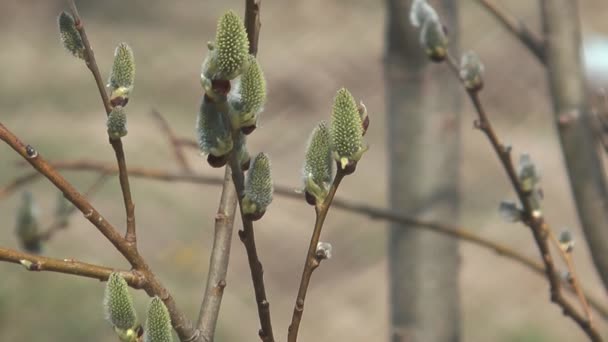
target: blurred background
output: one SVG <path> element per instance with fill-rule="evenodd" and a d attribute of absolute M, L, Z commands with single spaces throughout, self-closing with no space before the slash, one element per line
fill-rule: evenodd
<path fill-rule="evenodd" d="M 339 197 L 387 208 L 387 149 L 383 65 L 386 9 L 383 1 L 347 0 L 312 0 L 304 1 L 263 1 L 259 56 L 268 83 L 269 99 L 257 130 L 249 139 L 250 152 L 266 151 L 272 158 L 275 183 L 300 188 L 300 169 L 308 134 L 318 121 L 329 118 L 334 92 L 344 85 L 367 106 L 372 121 L 367 136 L 370 148 L 354 175 L 347 178 L 339 190 Z M 109 74 L 115 45 L 125 40 L 134 50 L 137 66 L 135 90 L 129 105 L 129 134 L 124 140 L 128 166 L 145 166 L 177 171 L 169 144 L 150 113 L 153 107 L 163 114 L 179 136 L 194 138 L 196 113 L 202 92 L 199 82 L 200 65 L 206 53 L 206 42 L 214 38 L 217 18 L 229 8 L 243 14 L 245 1 L 236 1 L 85 0 L 77 2 L 104 78 Z M 94 159 L 114 164 L 114 154 L 107 141 L 103 109 L 93 80 L 84 64 L 71 57 L 60 44 L 56 24 L 63 0 L 33 1 L 2 0 L 0 10 L 0 121 L 49 160 Z M 546 216 L 555 229 L 570 228 L 579 240 L 574 258 L 584 288 L 608 304 L 580 232 L 554 127 L 545 75 L 539 63 L 473 1 L 463 0 L 460 9 L 462 50 L 474 49 L 484 60 L 486 85 L 482 97 L 500 136 L 518 152 L 530 152 L 542 173 Z M 300 333 L 300 341 L 386 341 L 390 337 L 386 222 L 372 220 L 339 210 L 331 210 L 321 240 L 333 243 L 334 257 L 314 272 Z M 549 301 L 547 280 L 514 263 L 476 246 L 461 242 L 462 341 L 584 341 L 586 336 Z M 197 315 L 204 286 L 220 187 L 133 179 L 140 250 L 190 318 Z M 113 341 L 117 339 L 102 313 L 103 282 L 52 273 L 29 273 L 14 264 L 0 263 L 0 341 Z M 515 197 L 484 135 L 472 128 L 473 110 L 468 101 L 462 101 L 461 224 L 474 232 L 509 245 L 527 256 L 539 255 L 527 228 L 502 222 L 496 207 L 501 200 Z M 277 196 L 263 220 L 256 224 L 257 247 L 262 260 L 276 338 L 285 340 L 314 218 L 313 210 L 304 202 Z M 235 235 L 216 341 L 256 341 L 258 321 L 245 250 Z M 44 245 L 43 254 L 124 268 L 126 264 L 106 240 L 79 214 L 73 216 L 70 227 Z M 608 4 L 601 0 L 580 1 L 583 32 L 593 50 L 586 56 L 594 88 L 607 84 Z M 115 226 L 123 227 L 124 213 L 117 176 L 112 178 L 91 201 Z M 13 226 L 21 196 L 18 192 L 0 202 L 0 246 L 18 248 Z M 41 179 L 26 187 L 34 196 L 43 222 L 50 222 L 58 191 Z M 20 158 L 6 146 L 0 146 L 0 187 L 26 171 L 15 164 Z M 506 6 L 540 33 L 537 3 L 529 0 L 510 0 Z M 222 177 L 223 171 L 211 168 L 194 150 L 187 153 L 197 172 Z M 85 172 L 63 172 L 83 192 L 98 176 Z M 133 292 L 142 318 L 148 300 L 144 292 Z M 456 223 L 451 217 L 437 217 L 441 222 Z M 605 336 L 608 325 L 596 319 Z"/>

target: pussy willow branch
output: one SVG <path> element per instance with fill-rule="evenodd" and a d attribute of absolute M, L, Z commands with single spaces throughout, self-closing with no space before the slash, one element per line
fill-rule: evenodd
<path fill-rule="evenodd" d="M 523 265 L 539 275 L 545 276 L 544 265 L 531 258 L 517 252 L 509 247 L 472 233 L 476 229 L 469 229 L 442 223 L 422 220 L 406 216 L 401 213 L 394 212 L 341 198 L 333 198 L 332 207 L 350 212 L 354 214 L 366 216 L 370 218 L 390 221 L 406 225 L 410 228 L 426 230 L 460 239 L 482 248 L 492 251 L 499 255 Z M 206 185 L 222 185 L 222 178 L 210 176 L 178 173 L 148 168 L 132 168 L 128 169 L 131 177 L 142 178 L 167 182 L 182 182 Z M 53 162 L 52 165 L 58 169 L 69 171 L 109 172 L 115 173 L 119 171 L 116 166 L 99 162 L 78 160 L 72 161 Z M 274 194 L 300 201 L 303 196 L 295 192 L 293 187 L 274 184 Z M 608 320 L 608 307 L 603 306 L 601 301 L 593 299 L 591 295 L 586 293 L 587 299 L 591 305 L 604 319 Z M 571 291 L 571 287 L 565 287 Z M 569 284 L 564 282 L 565 286 Z"/>
<path fill-rule="evenodd" d="M 132 198 L 130 188 L 124 151 L 121 138 L 116 139 L 108 139 L 114 150 L 119 168 L 119 180 L 121 187 L 126 213 L 126 223 L 127 227 L 125 237 L 128 242 L 136 246 L 136 236 L 135 207 Z M 76 7 L 74 0 L 68 0 L 68 4 L 75 22 L 76 27 L 81 37 L 84 48 L 84 56 L 86 65 L 91 72 L 94 78 L 107 116 L 111 112 L 112 108 L 101 75 L 99 68 L 96 62 L 95 56 L 85 30 L 84 25 Z"/>
<path fill-rule="evenodd" d="M 528 28 L 522 20 L 515 17 L 501 8 L 491 0 L 478 0 L 476 1 L 491 14 L 512 34 L 519 39 L 522 44 L 527 47 L 530 52 L 536 57 L 541 64 L 546 64 L 546 56 L 545 45 L 542 39 Z"/>
<path fill-rule="evenodd" d="M 199 334 L 197 329 L 193 328 L 191 323 L 181 312 L 177 307 L 173 298 L 156 277 L 143 258 L 138 252 L 134 245 L 121 236 L 118 232 L 90 203 L 85 197 L 81 194 L 47 162 L 41 156 L 31 145 L 26 146 L 0 122 L 0 139 L 8 145 L 59 189 L 69 201 L 77 207 L 84 215 L 112 244 L 129 262 L 136 272 L 140 274 L 143 280 L 141 287 L 150 296 L 158 296 L 162 299 L 170 314 L 173 326 L 182 341 L 195 341 Z"/>
<path fill-rule="evenodd" d="M 317 255 L 316 251 L 325 219 L 331 206 L 336 192 L 341 182 L 345 175 L 338 166 L 338 170 L 327 195 L 324 201 L 315 205 L 315 210 L 316 218 L 313 232 L 305 261 L 300 284 L 292 317 L 291 323 L 288 329 L 288 342 L 296 342 L 299 328 L 303 313 L 307 291 L 313 271 L 320 265 L 321 260 Z"/>
<path fill-rule="evenodd" d="M 67 218 L 78 210 L 74 207 L 70 207 L 66 213 L 64 218 L 57 218 L 37 235 L 36 239 L 44 241 L 50 240 L 58 231 L 66 228 L 68 224 Z M 101 188 L 101 187 L 105 182 L 107 180 L 108 174 L 102 172 L 98 177 L 96 181 L 84 192 L 83 196 L 88 198 Z"/>
<path fill-rule="evenodd" d="M 60 273 L 96 279 L 102 281 L 106 281 L 112 272 L 119 272 L 131 287 L 138 289 L 141 288 L 144 281 L 136 272 L 130 271 L 120 271 L 110 268 L 82 262 L 72 259 L 55 259 L 4 248 L 0 248 L 0 260 L 3 261 L 22 265 L 27 271 L 44 271 Z"/>
<path fill-rule="evenodd" d="M 173 154 L 177 162 L 182 170 L 187 173 L 192 172 L 192 169 L 178 142 L 178 138 L 173 131 L 165 117 L 157 110 L 153 109 L 150 114 L 158 121 L 160 127 L 163 132 L 167 137 L 172 148 Z"/>
<path fill-rule="evenodd" d="M 242 175 L 241 166 L 226 165 L 222 188 L 221 198 L 215 222 L 214 240 L 211 254 L 209 272 L 205 291 L 199 314 L 198 327 L 201 332 L 201 337 L 206 341 L 213 341 L 224 289 L 226 285 L 226 277 L 229 260 L 232 234 L 238 196 L 235 181 L 235 170 Z M 246 0 L 245 11 L 245 23 L 251 54 L 256 55 L 257 51 L 260 25 L 259 15 L 260 1 Z M 178 139 L 170 138 L 176 154 L 181 152 L 181 146 Z M 270 336 L 272 342 L 272 332 L 270 328 L 270 334 L 264 332 L 264 322 L 259 336 Z M 270 321 L 269 312 L 267 317 L 260 316 L 260 322 Z M 258 293 L 255 282 L 257 278 L 253 277 L 256 291 L 256 300 Z M 248 258 L 252 255 L 248 251 Z M 255 241 L 252 246 L 255 250 Z M 235 153 L 231 154 L 236 158 Z"/>
<path fill-rule="evenodd" d="M 479 92 L 467 90 L 468 95 L 477 113 L 478 118 L 475 123 L 476 128 L 480 129 L 487 137 L 507 174 L 508 177 L 523 209 L 522 216 L 522 220 L 531 230 L 545 267 L 546 275 L 550 285 L 551 300 L 559 306 L 560 306 L 564 314 L 574 320 L 592 341 L 602 341 L 602 338 L 597 330 L 591 323 L 589 319 L 581 315 L 577 311 L 562 294 L 560 276 L 558 271 L 555 266 L 553 258 L 550 251 L 547 239 L 549 227 L 542 216 L 535 212 L 528 198 L 527 194 L 523 189 L 518 179 L 517 174 L 511 156 L 511 152 L 510 148 L 501 143 L 496 134 L 481 102 L 479 98 Z M 451 55 L 447 60 L 450 67 L 460 80 L 457 63 Z"/>

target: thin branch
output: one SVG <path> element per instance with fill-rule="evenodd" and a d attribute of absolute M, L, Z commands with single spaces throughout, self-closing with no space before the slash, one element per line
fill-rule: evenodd
<path fill-rule="evenodd" d="M 254 230 L 252 221 L 243 213 L 242 201 L 244 197 L 244 175 L 236 153 L 231 153 L 230 162 L 230 166 L 232 170 L 232 179 L 234 183 L 237 195 L 243 228 L 244 229 L 238 231 L 240 239 L 244 245 L 246 249 L 255 295 L 261 327 L 259 331 L 260 338 L 265 342 L 274 342 L 270 311 L 270 305 L 267 299 L 263 275 L 264 272 L 262 264 L 257 253 Z"/>
<path fill-rule="evenodd" d="M 11 195 L 15 191 L 22 186 L 36 179 L 39 175 L 39 173 L 35 171 L 31 171 L 33 172 L 26 173 L 16 178 L 8 184 L 1 188 L 0 189 L 0 200 L 1 200 Z"/>
<path fill-rule="evenodd" d="M 59 231 L 66 228 L 68 224 L 67 217 L 71 215 L 78 210 L 74 207 L 70 207 L 66 213 L 64 213 L 65 217 L 61 219 L 57 218 L 46 228 L 41 231 L 36 238 L 37 239 L 43 241 L 48 241 Z M 97 191 L 98 191 L 105 182 L 107 180 L 108 174 L 102 172 L 98 177 L 96 181 L 87 189 L 83 195 L 88 198 Z"/>
<path fill-rule="evenodd" d="M 150 114 L 158 121 L 160 127 L 163 132 L 167 137 L 172 148 L 175 159 L 180 166 L 181 170 L 187 173 L 191 173 L 192 169 L 188 162 L 187 158 L 185 156 L 176 136 L 165 117 L 157 110 L 153 109 Z"/>
<path fill-rule="evenodd" d="M 117 270 L 110 268 L 82 262 L 72 259 L 55 259 L 27 253 L 5 248 L 0 248 L 0 260 L 3 261 L 22 265 L 27 271 L 44 271 L 60 273 L 95 279 L 102 281 L 106 281 L 112 272 L 117 272 Z M 131 271 L 119 271 L 120 273 L 130 286 L 136 289 L 141 289 L 145 280 L 135 272 Z"/>
<path fill-rule="evenodd" d="M 523 21 L 515 17 L 501 8 L 491 0 L 477 0 L 477 2 L 487 10 L 491 14 L 512 34 L 538 59 L 541 64 L 546 64 L 546 50 L 545 45 L 542 39 L 528 28 Z"/>
<path fill-rule="evenodd" d="M 170 314 L 173 326 L 182 341 L 198 341 L 199 331 L 193 328 L 191 322 L 179 311 L 173 298 L 156 277 L 134 246 L 121 236 L 118 232 L 90 203 L 85 197 L 81 194 L 47 162 L 43 158 L 30 144 L 26 146 L 0 122 L 0 138 L 12 148 L 40 173 L 50 180 L 64 195 L 71 203 L 75 205 L 94 226 L 102 233 L 142 276 L 145 281 L 141 286 L 149 296 L 157 295 L 162 299 Z"/>
<path fill-rule="evenodd" d="M 219 208 L 215 218 L 215 229 L 213 243 L 209 265 L 206 288 L 204 293 L 199 315 L 198 325 L 202 337 L 207 341 L 213 341 L 223 294 L 226 283 L 226 277 L 229 261 L 234 220 L 236 209 L 236 195 L 235 188 L 232 183 L 232 173 L 230 167 L 226 167 L 225 171 Z"/>
<path fill-rule="evenodd" d="M 136 247 L 136 226 L 134 208 L 134 204 L 132 200 L 127 170 L 127 168 L 122 141 L 119 137 L 118 139 L 108 139 L 114 150 L 119 168 L 119 177 L 126 213 L 127 227 L 125 237 L 128 242 Z M 104 84 L 99 68 L 96 62 L 95 56 L 85 30 L 84 25 L 73 0 L 67 0 L 75 22 L 75 26 L 79 33 L 83 42 L 85 63 L 91 72 L 94 78 L 107 116 L 111 112 L 112 108 Z"/>
<path fill-rule="evenodd" d="M 567 300 L 563 295 L 561 291 L 561 283 L 560 276 L 555 266 L 553 258 L 550 251 L 547 239 L 549 227 L 540 213 L 533 208 L 530 202 L 529 194 L 524 191 L 518 178 L 511 156 L 511 149 L 502 144 L 498 138 L 479 98 L 479 94 L 478 90 L 467 90 L 468 95 L 477 113 L 478 118 L 475 122 L 475 127 L 482 131 L 489 140 L 507 175 L 523 209 L 522 212 L 522 220 L 531 230 L 545 267 L 546 275 L 550 285 L 551 300 L 559 306 L 560 306 L 564 314 L 574 320 L 592 341 L 603 341 L 599 333 L 589 320 L 580 314 Z M 458 67 L 453 57 L 451 56 L 446 60 L 450 66 L 451 70 L 456 71 L 456 76 L 460 79 L 458 72 L 457 74 Z"/>
<path fill-rule="evenodd" d="M 293 313 L 291 323 L 288 330 L 288 342 L 296 342 L 299 328 L 303 313 L 307 291 L 313 271 L 319 266 L 321 261 L 316 252 L 320 237 L 323 225 L 333 201 L 336 192 L 341 182 L 345 175 L 338 166 L 338 170 L 330 188 L 327 196 L 323 202 L 316 205 L 315 208 L 316 217 L 315 224 L 309 247 L 305 261 L 299 288 Z"/>

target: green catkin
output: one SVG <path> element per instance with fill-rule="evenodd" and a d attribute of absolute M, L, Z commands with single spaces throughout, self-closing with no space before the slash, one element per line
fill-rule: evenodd
<path fill-rule="evenodd" d="M 361 116 L 358 110 L 357 105 L 353 97 L 347 89 L 343 88 L 338 91 L 334 101 L 332 116 L 332 121 L 330 130 L 331 144 L 335 159 L 339 164 L 343 170 L 349 163 L 358 161 L 367 148 L 363 146 L 363 130 Z"/>
<path fill-rule="evenodd" d="M 230 101 L 236 113 L 237 118 L 233 119 L 238 127 L 255 125 L 257 118 L 257 114 L 261 111 L 266 100 L 266 82 L 261 67 L 254 56 L 249 55 L 246 63 L 247 67 L 241 77 L 238 87 L 238 94 L 235 100 Z"/>
<path fill-rule="evenodd" d="M 172 342 L 172 327 L 169 313 L 165 305 L 159 297 L 155 296 L 150 302 L 147 313 L 147 318 L 144 330 L 144 342 Z"/>
<path fill-rule="evenodd" d="M 217 157 L 223 156 L 229 153 L 233 148 L 233 144 L 230 125 L 227 121 L 225 115 L 221 110 L 221 106 L 205 97 L 202 102 L 199 111 L 197 119 L 197 134 L 198 142 L 201 152 L 207 155 L 211 154 Z"/>
<path fill-rule="evenodd" d="M 76 57 L 84 60 L 84 45 L 80 35 L 76 28 L 74 18 L 67 12 L 63 11 L 58 18 L 58 25 L 60 33 L 60 38 L 66 50 Z"/>
<path fill-rule="evenodd" d="M 214 42 L 208 45 L 210 48 L 210 54 L 203 64 L 203 75 L 207 78 L 214 80 L 231 80 L 238 76 L 242 71 L 249 53 L 249 43 L 243 21 L 232 11 L 228 11 L 219 19 L 217 27 L 216 38 Z"/>
<path fill-rule="evenodd" d="M 107 130 L 108 134 L 111 139 L 119 139 L 127 135 L 127 120 L 125 111 L 122 106 L 115 106 L 110 113 L 107 118 Z"/>
<path fill-rule="evenodd" d="M 334 163 L 331 153 L 330 133 L 325 122 L 321 122 L 313 131 L 309 139 L 304 161 L 303 173 L 304 189 L 319 201 L 323 201 L 326 196 L 333 177 L 333 167 Z"/>
<path fill-rule="evenodd" d="M 42 250 L 42 242 L 39 237 L 39 225 L 36 213 L 34 199 L 32 193 L 24 191 L 21 204 L 18 210 L 16 226 L 16 234 L 23 249 L 29 252 L 38 253 Z"/>
<path fill-rule="evenodd" d="M 127 283 L 121 275 L 117 273 L 112 273 L 107 281 L 104 296 L 104 300 L 103 302 L 106 318 L 114 326 L 117 331 L 120 330 L 124 332 L 134 329 L 137 324 L 137 318 L 133 303 L 133 300 L 129 291 Z"/>
<path fill-rule="evenodd" d="M 111 90 L 111 100 L 120 97 L 127 99 L 132 90 L 134 85 L 135 69 L 135 64 L 133 52 L 127 43 L 120 43 L 115 49 L 113 65 L 109 81 L 109 86 Z"/>
<path fill-rule="evenodd" d="M 243 202 L 243 212 L 257 218 L 262 216 L 269 204 L 272 202 L 273 186 L 271 175 L 271 167 L 269 157 L 264 153 L 260 153 L 255 158 L 248 173 L 245 188 Z"/>

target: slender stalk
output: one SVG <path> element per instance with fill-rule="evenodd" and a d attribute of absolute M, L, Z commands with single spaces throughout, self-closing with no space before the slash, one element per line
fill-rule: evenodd
<path fill-rule="evenodd" d="M 1 188 L 0 189 L 0 200 L 1 200 L 11 195 L 15 191 L 22 186 L 32 181 L 38 177 L 40 173 L 33 171 L 24 174 L 16 178 L 8 184 Z"/>
<path fill-rule="evenodd" d="M 307 253 L 294 309 L 291 323 L 288 330 L 288 342 L 296 342 L 299 328 L 303 313 L 306 296 L 311 277 L 313 272 L 320 264 L 321 260 L 317 256 L 316 250 L 319 242 L 322 229 L 324 223 L 338 187 L 345 175 L 339 167 L 338 170 L 330 188 L 327 196 L 322 203 L 318 203 L 315 207 L 316 218 L 313 232 Z"/>
<path fill-rule="evenodd" d="M 523 21 L 515 17 L 501 8 L 491 0 L 478 0 L 476 1 L 491 14 L 512 34 L 536 57 L 541 64 L 546 64 L 546 50 L 545 45 L 542 39 L 528 28 Z"/>
<path fill-rule="evenodd" d="M 519 253 L 508 246 L 493 241 L 473 233 L 480 229 L 471 229 L 443 223 L 423 220 L 385 209 L 364 204 L 338 197 L 333 200 L 332 207 L 350 212 L 354 214 L 366 216 L 372 219 L 378 219 L 401 224 L 412 229 L 421 229 L 463 240 L 477 246 L 494 252 L 498 255 L 518 263 L 539 275 L 545 276 L 544 265 L 531 258 Z M 130 177 L 142 178 L 166 182 L 182 182 L 205 185 L 223 185 L 223 179 L 211 176 L 177 173 L 149 168 L 129 168 Z M 106 172 L 118 172 L 116 165 L 105 164 L 100 162 L 78 160 L 74 161 L 55 162 L 51 164 L 58 169 L 77 171 Z M 295 187 L 274 184 L 274 194 L 301 201 L 302 195 L 294 192 Z M 604 319 L 608 319 L 608 309 L 599 300 L 593 299 L 590 294 L 586 292 L 585 296 L 590 304 Z M 573 291 L 571 287 L 566 287 L 569 291 Z M 414 214 L 418 211 L 414 210 Z"/>
<path fill-rule="evenodd" d="M 567 300 L 561 291 L 561 287 L 562 283 L 549 248 L 547 239 L 550 228 L 544 220 L 542 215 L 534 210 L 529 200 L 529 196 L 523 189 L 518 179 L 517 174 L 511 156 L 511 149 L 503 145 L 498 138 L 493 128 L 482 104 L 479 98 L 479 92 L 475 90 L 467 90 L 468 95 L 477 113 L 478 118 L 475 122 L 475 127 L 482 131 L 486 135 L 501 163 L 523 208 L 522 213 L 522 220 L 531 230 L 545 267 L 545 273 L 550 285 L 551 301 L 560 306 L 564 314 L 574 320 L 592 341 L 602 341 L 602 337 L 597 330 L 588 319 L 582 316 Z M 452 70 L 457 71 L 458 67 L 455 63 L 454 57 L 446 59 Z"/>
<path fill-rule="evenodd" d="M 151 114 L 158 122 L 161 129 L 168 139 L 173 151 L 173 154 L 177 162 L 182 170 L 187 173 L 191 173 L 192 169 L 188 162 L 188 161 L 184 154 L 180 144 L 178 143 L 178 139 L 165 117 L 157 110 L 153 109 L 151 112 Z"/>
<path fill-rule="evenodd" d="M 59 231 L 66 228 L 68 224 L 67 219 L 56 219 L 46 228 L 41 231 L 38 235 L 37 239 L 44 241 L 48 241 Z M 86 197 L 89 197 L 97 191 L 104 184 L 107 179 L 107 173 L 102 173 L 97 179 L 87 190 L 83 195 Z M 63 215 L 70 216 L 78 210 L 74 207 L 70 207 L 67 213 Z"/>
<path fill-rule="evenodd" d="M 263 266 L 258 256 L 253 225 L 252 221 L 243 213 L 242 201 L 244 197 L 244 175 L 236 153 L 232 153 L 230 159 L 230 166 L 233 171 L 232 176 L 237 195 L 243 228 L 239 232 L 239 237 L 246 249 L 254 290 L 260 323 L 259 337 L 265 342 L 274 342 L 274 337 L 272 327 L 270 312 L 270 304 L 267 299 L 263 275 L 264 273 Z M 238 130 L 234 132 L 238 135 Z"/>
<path fill-rule="evenodd" d="M 0 248 L 0 260 L 21 265 L 28 271 L 44 271 L 60 273 L 95 279 L 102 281 L 106 281 L 111 273 L 118 270 L 106 267 L 82 262 L 72 259 L 55 259 L 4 248 Z M 144 279 L 134 271 L 119 271 L 124 278 L 131 287 L 138 289 L 142 287 Z"/>
<path fill-rule="evenodd" d="M 126 161 L 122 141 L 119 137 L 118 139 L 108 139 L 115 152 L 116 157 L 119 169 L 119 180 L 121 187 L 126 213 L 126 223 L 127 227 L 125 237 L 127 241 L 135 246 L 136 244 L 136 226 L 134 209 L 135 207 L 132 198 L 130 189 Z M 104 84 L 99 68 L 96 62 L 95 56 L 84 27 L 84 25 L 73 0 L 68 0 L 68 4 L 75 22 L 76 27 L 81 37 L 83 43 L 85 63 L 92 74 L 96 83 L 107 116 L 111 112 L 112 108 Z"/>
<path fill-rule="evenodd" d="M 199 315 L 198 326 L 205 341 L 213 341 L 223 294 L 226 283 L 226 277 L 229 261 L 234 219 L 236 210 L 236 195 L 235 188 L 232 184 L 232 173 L 230 167 L 226 167 L 225 171 L 219 208 L 215 218 L 215 229 L 207 279 L 206 289 L 204 293 Z"/>

